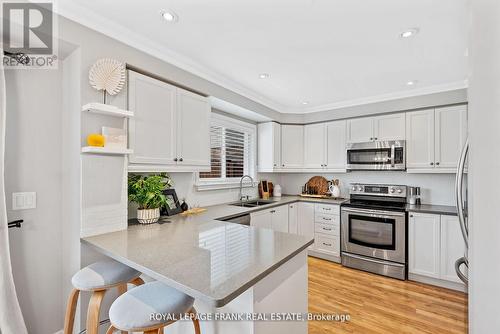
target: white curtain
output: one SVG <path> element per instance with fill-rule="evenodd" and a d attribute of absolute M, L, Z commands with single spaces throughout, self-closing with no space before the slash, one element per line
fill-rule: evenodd
<path fill-rule="evenodd" d="M 0 334 L 22 334 L 27 333 L 27 331 L 18 301 L 13 279 L 10 255 L 7 217 L 5 197 L 4 170 L 5 144 L 6 114 L 6 87 L 4 69 L 0 62 Z M 0 61 L 3 55 L 3 50 L 0 48 Z"/>

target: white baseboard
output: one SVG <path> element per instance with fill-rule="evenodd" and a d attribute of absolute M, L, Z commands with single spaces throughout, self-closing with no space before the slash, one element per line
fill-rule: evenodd
<path fill-rule="evenodd" d="M 409 273 L 408 276 L 408 280 L 414 281 L 431 285 L 433 285 L 454 290 L 463 292 L 468 293 L 468 289 L 467 288 L 463 283 L 453 282 L 445 280 L 428 277 L 416 274 Z"/>

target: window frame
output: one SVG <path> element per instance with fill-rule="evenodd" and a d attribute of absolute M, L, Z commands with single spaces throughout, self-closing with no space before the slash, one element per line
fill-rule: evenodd
<path fill-rule="evenodd" d="M 258 182 L 256 181 L 257 171 L 257 125 L 252 123 L 243 121 L 238 119 L 212 112 L 210 122 L 210 128 L 214 123 L 215 125 L 229 128 L 233 130 L 245 132 L 250 134 L 250 138 L 249 145 L 251 146 L 248 150 L 248 162 L 243 168 L 248 170 L 248 174 L 255 180 L 252 184 L 248 179 L 244 179 L 243 186 L 245 188 L 257 186 Z M 195 186 L 198 191 L 222 189 L 239 188 L 239 184 L 240 178 L 200 178 L 200 172 L 197 172 Z M 221 166 L 222 169 L 225 168 Z"/>

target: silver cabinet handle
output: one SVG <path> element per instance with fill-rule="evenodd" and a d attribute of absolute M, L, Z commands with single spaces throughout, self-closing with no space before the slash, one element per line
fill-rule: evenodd
<path fill-rule="evenodd" d="M 440 163 L 438 162 L 436 162 L 436 165 L 440 165 Z"/>
<path fill-rule="evenodd" d="M 178 158 L 176 158 L 172 159 L 176 162 L 178 161 Z"/>
<path fill-rule="evenodd" d="M 432 162 L 430 162 L 430 165 L 433 166 L 435 164 Z"/>
<path fill-rule="evenodd" d="M 182 162 L 183 160 L 183 158 L 180 158 L 179 161 Z"/>
<path fill-rule="evenodd" d="M 271 210 L 270 213 L 275 213 L 276 211 L 275 210 Z"/>
<path fill-rule="evenodd" d="M 330 231 L 333 229 L 329 228 L 323 228 L 325 227 L 321 228 L 326 231 Z"/>
<path fill-rule="evenodd" d="M 329 221 L 333 220 L 330 218 L 322 217 L 323 220 Z"/>
<path fill-rule="evenodd" d="M 324 206 L 323 210 L 328 211 L 332 210 L 330 209 L 332 208 L 325 208 Z"/>
<path fill-rule="evenodd" d="M 323 243 L 325 242 L 321 243 L 326 246 L 332 247 L 331 246 L 333 245 L 330 243 Z"/>

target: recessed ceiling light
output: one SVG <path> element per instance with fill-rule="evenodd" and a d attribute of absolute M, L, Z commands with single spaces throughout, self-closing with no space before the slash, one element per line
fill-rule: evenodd
<path fill-rule="evenodd" d="M 409 80 L 406 84 L 409 86 L 414 86 L 416 85 L 418 81 L 416 80 L 411 80 L 410 82 Z"/>
<path fill-rule="evenodd" d="M 307 101 L 302 101 L 301 104 L 303 105 L 307 105 L 310 103 Z"/>
<path fill-rule="evenodd" d="M 259 73 L 259 78 L 262 79 L 266 79 L 270 77 L 271 76 L 267 73 L 261 73 L 260 75 Z"/>
<path fill-rule="evenodd" d="M 412 29 L 408 29 L 400 33 L 400 37 L 403 38 L 408 38 L 413 36 L 419 32 L 419 28 L 410 28 Z"/>
<path fill-rule="evenodd" d="M 173 23 L 178 21 L 178 17 L 173 11 L 169 10 L 161 10 L 160 12 L 161 16 L 165 21 Z"/>

